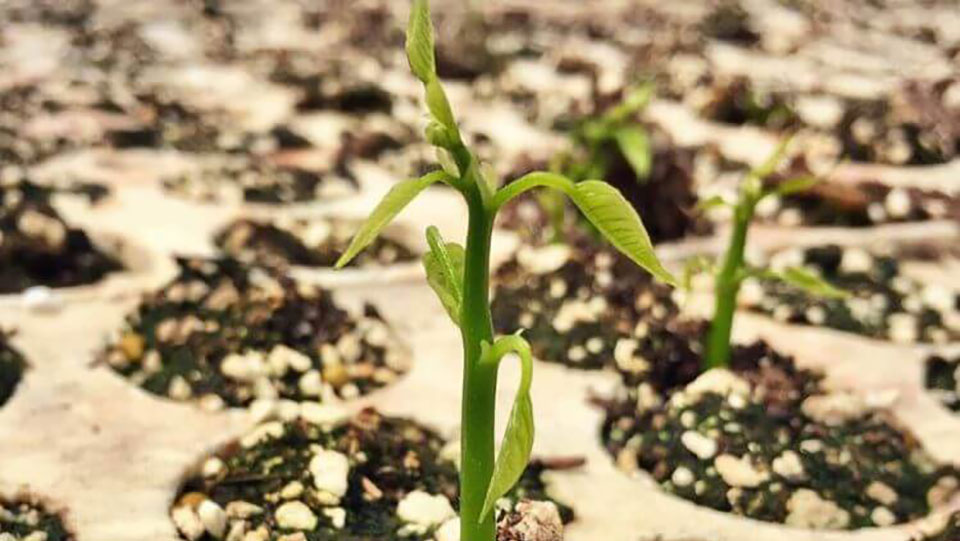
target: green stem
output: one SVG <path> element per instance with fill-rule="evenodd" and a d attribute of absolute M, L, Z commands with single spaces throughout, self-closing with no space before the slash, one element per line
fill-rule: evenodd
<path fill-rule="evenodd" d="M 731 347 L 731 337 L 737 297 L 740 287 L 740 271 L 743 266 L 746 241 L 752 210 L 750 203 L 736 207 L 733 234 L 725 256 L 723 266 L 716 279 L 715 290 L 715 309 L 708 337 L 706 356 L 706 369 L 729 366 Z"/>
<path fill-rule="evenodd" d="M 487 209 L 477 186 L 475 182 L 465 192 L 469 212 L 461 325 L 464 354 L 464 370 L 461 421 L 461 461 L 460 484 L 461 541 L 494 541 L 496 534 L 493 514 L 481 521 L 481 515 L 487 490 L 492 477 L 495 455 L 494 429 L 497 368 L 495 363 L 481 363 L 481 342 L 493 343 L 493 329 L 488 297 L 490 244 L 492 232 L 493 212 Z"/>

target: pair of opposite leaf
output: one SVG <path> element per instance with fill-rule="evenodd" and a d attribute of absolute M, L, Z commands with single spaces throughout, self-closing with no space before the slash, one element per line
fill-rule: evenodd
<path fill-rule="evenodd" d="M 398 182 L 384 197 L 358 231 L 335 266 L 340 269 L 372 242 L 386 225 L 419 194 L 434 183 L 443 182 L 458 190 L 469 200 L 475 189 L 481 194 L 483 211 L 492 219 L 501 207 L 524 192 L 537 188 L 549 188 L 567 195 L 590 222 L 621 252 L 662 281 L 674 285 L 676 281 L 655 256 L 650 238 L 636 212 L 616 189 L 599 180 L 574 181 L 560 174 L 543 172 L 530 173 L 502 187 L 487 168 L 482 170 L 464 143 L 449 102 L 437 76 L 432 22 L 426 0 L 415 0 L 408 23 L 406 50 L 412 72 L 423 84 L 430 117 L 425 133 L 428 142 L 437 148 L 441 169 L 417 178 Z M 528 462 L 533 443 L 534 427 L 530 387 L 532 379 L 532 357 L 529 344 L 519 335 L 512 335 L 481 343 L 480 363 L 497 365 L 508 352 L 518 354 L 523 368 L 521 381 L 486 493 L 481 520 L 492 512 L 496 503 L 520 478 Z M 466 252 L 460 244 L 444 242 L 435 226 L 426 231 L 430 250 L 422 257 L 428 281 L 455 324 L 461 326 Z M 638 95 L 611 113 L 616 117 L 626 117 L 650 98 Z M 619 136 L 639 149 L 636 135 Z"/>
<path fill-rule="evenodd" d="M 803 175 L 787 179 L 770 186 L 764 186 L 763 181 L 774 173 L 784 158 L 792 141 L 792 136 L 782 140 L 766 160 L 746 174 L 740 186 L 737 200 L 732 202 L 719 195 L 714 196 L 699 203 L 697 208 L 702 211 L 724 207 L 732 209 L 734 222 L 745 227 L 752 221 L 757 205 L 763 200 L 769 197 L 783 197 L 809 190 L 818 183 L 819 179 L 811 175 Z M 751 267 L 744 264 L 733 278 L 738 282 L 750 277 L 782 282 L 816 296 L 830 298 L 847 298 L 848 293 L 834 286 L 805 267 L 789 267 L 781 271 L 764 268 Z M 696 257 L 687 261 L 682 282 L 686 289 L 690 289 L 693 275 L 703 272 L 716 274 L 717 270 L 713 262 L 703 257 Z"/>

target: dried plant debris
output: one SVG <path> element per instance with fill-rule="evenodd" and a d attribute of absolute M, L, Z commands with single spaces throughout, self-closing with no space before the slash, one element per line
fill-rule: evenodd
<path fill-rule="evenodd" d="M 251 203 L 278 204 L 303 202 L 340 197 L 352 194 L 358 189 L 358 183 L 345 164 L 339 164 L 326 171 L 319 171 L 293 165 L 274 164 L 264 157 L 227 156 L 204 165 L 199 170 L 186 172 L 163 180 L 163 187 L 172 193 L 190 199 L 209 202 L 232 201 L 243 201 Z"/>
<path fill-rule="evenodd" d="M 925 386 L 944 406 L 955 412 L 960 412 L 960 356 L 951 359 L 938 355 L 933 355 L 926 360 L 925 373 Z"/>
<path fill-rule="evenodd" d="M 10 501 L 0 500 L 0 541 L 72 541 L 75 537 L 66 529 L 59 516 L 49 512 L 38 502 L 31 498 L 20 498 Z"/>
<path fill-rule="evenodd" d="M 353 398 L 394 382 L 407 368 L 408 354 L 376 310 L 369 305 L 356 317 L 337 306 L 329 292 L 259 266 L 248 266 L 230 258 L 216 259 L 179 259 L 180 274 L 164 288 L 147 296 L 102 356 L 112 368 L 146 390 L 176 400 L 197 400 L 202 408 L 215 410 L 227 406 L 245 406 L 256 400 L 266 404 L 293 400 L 330 401 Z"/>
<path fill-rule="evenodd" d="M 0 406 L 7 402 L 13 394 L 27 366 L 25 358 L 16 350 L 10 346 L 9 340 L 12 333 L 9 333 L 0 331 Z"/>
<path fill-rule="evenodd" d="M 753 310 L 769 314 L 779 321 L 826 327 L 905 344 L 921 342 L 944 343 L 957 340 L 960 335 L 960 294 L 942 285 L 921 283 L 900 273 L 898 261 L 891 256 L 875 255 L 861 248 L 845 248 L 829 245 L 804 250 L 788 249 L 774 254 L 769 261 L 775 269 L 795 265 L 803 265 L 817 272 L 829 282 L 851 294 L 848 298 L 832 299 L 816 298 L 783 283 L 746 279 L 741 290 L 740 302 Z"/>
<path fill-rule="evenodd" d="M 60 216 L 50 203 L 52 190 L 25 180 L 0 185 L 0 293 L 15 293 L 34 286 L 67 287 L 97 282 L 109 273 L 121 270 L 123 266 L 118 260 L 98 249 L 83 230 L 70 227 Z"/>
<path fill-rule="evenodd" d="M 677 315 L 678 309 L 672 300 L 668 288 L 653 283 L 650 277 L 633 263 L 612 250 L 596 247 L 592 238 L 569 244 L 550 244 L 540 247 L 522 246 L 515 256 L 496 270 L 492 310 L 496 332 L 507 334 L 523 328 L 536 356 L 544 361 L 561 363 L 572 367 L 594 369 L 610 366 L 614 362 L 624 365 L 644 364 L 638 342 L 632 337 L 651 325 L 657 325 Z"/>
<path fill-rule="evenodd" d="M 816 529 L 850 529 L 897 524 L 924 516 L 934 507 L 947 501 L 958 488 L 958 472 L 949 466 L 937 466 L 912 437 L 892 424 L 882 410 L 872 409 L 861 395 L 839 391 L 827 391 L 816 374 L 796 368 L 791 359 L 783 357 L 761 343 L 735 349 L 730 370 L 712 369 L 672 393 L 659 395 L 643 385 L 623 387 L 620 397 L 609 404 L 602 437 L 620 467 L 631 473 L 644 469 L 667 491 L 704 506 L 760 520 Z"/>
<path fill-rule="evenodd" d="M 305 408 L 282 419 L 265 422 L 220 452 L 204 460 L 197 475 L 186 482 L 170 512 L 181 536 L 189 540 L 236 539 L 334 541 L 414 540 L 455 539 L 459 529 L 456 514 L 458 492 L 457 445 L 448 444 L 435 433 L 409 420 L 385 417 L 369 409 L 349 419 L 344 412 L 319 404 L 309 410 Z M 501 518 L 523 509 L 521 500 L 549 500 L 540 479 L 543 467 L 535 462 L 527 471 L 516 488 L 498 504 Z M 573 518 L 569 508 L 560 506 L 567 521 Z"/>
<path fill-rule="evenodd" d="M 933 517 L 921 524 L 922 534 L 912 538 L 912 541 L 954 541 L 960 538 L 960 512 L 955 512 L 951 514 L 937 517 Z"/>
<path fill-rule="evenodd" d="M 261 262 L 276 266 L 296 265 L 314 267 L 332 267 L 347 247 L 352 236 L 360 224 L 353 220 L 332 218 L 300 219 L 287 219 L 279 218 L 273 222 L 245 219 L 233 222 L 215 236 L 215 244 L 225 253 L 244 262 Z M 363 252 L 348 265 L 354 267 L 380 267 L 417 260 L 417 252 L 401 239 L 393 238 L 389 235 L 381 235 Z"/>

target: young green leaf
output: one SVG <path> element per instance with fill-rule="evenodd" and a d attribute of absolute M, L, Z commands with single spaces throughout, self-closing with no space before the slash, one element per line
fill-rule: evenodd
<path fill-rule="evenodd" d="M 729 207 L 733 205 L 720 195 L 715 195 L 705 199 L 700 200 L 695 207 L 696 210 L 703 212 L 709 211 L 716 208 Z"/>
<path fill-rule="evenodd" d="M 649 236 L 637 212 L 616 189 L 603 181 L 591 180 L 575 183 L 568 178 L 558 174 L 543 172 L 535 172 L 526 175 L 502 187 L 495 195 L 493 201 L 493 208 L 498 208 L 515 197 L 533 188 L 548 187 L 565 193 L 574 203 L 591 223 L 621 252 L 661 281 L 671 285 L 677 285 L 677 281 L 669 271 L 664 268 L 656 256 Z"/>
<path fill-rule="evenodd" d="M 646 83 L 628 90 L 621 102 L 607 113 L 604 118 L 614 123 L 619 123 L 644 108 L 649 102 L 653 96 L 656 87 L 651 83 Z"/>
<path fill-rule="evenodd" d="M 421 192 L 435 182 L 448 180 L 449 176 L 443 171 L 435 171 L 416 179 L 408 179 L 393 186 L 376 207 L 355 235 L 347 249 L 336 262 L 335 268 L 341 268 L 351 261 L 355 256 L 372 242 L 386 225 L 407 205 Z"/>
<path fill-rule="evenodd" d="M 784 196 L 806 191 L 816 185 L 820 180 L 810 175 L 805 175 L 788 179 L 778 183 L 770 191 L 774 194 Z"/>
<path fill-rule="evenodd" d="M 437 146 L 436 151 L 436 157 L 443 170 L 452 177 L 459 178 L 461 174 L 457 165 L 452 155 L 446 149 L 441 146 Z"/>
<path fill-rule="evenodd" d="M 646 180 L 650 173 L 652 159 L 649 141 L 645 130 L 638 125 L 622 127 L 615 132 L 614 137 L 621 151 L 640 181 Z"/>
<path fill-rule="evenodd" d="M 804 268 L 798 267 L 790 267 L 785 269 L 782 273 L 778 273 L 778 279 L 794 287 L 796 287 L 816 296 L 828 298 L 844 298 L 850 295 L 847 292 L 834 286 L 819 276 Z"/>
<path fill-rule="evenodd" d="M 441 84 L 435 77 L 425 83 L 426 97 L 426 101 L 429 111 L 436 121 L 455 134 L 459 133 L 451 107 Z"/>
<path fill-rule="evenodd" d="M 433 24 L 431 20 L 428 0 L 414 0 L 411 10 L 406 35 L 406 50 L 409 64 L 414 75 L 425 84 L 436 77 Z"/>
<path fill-rule="evenodd" d="M 428 143 L 439 149 L 449 149 L 454 147 L 458 142 L 458 138 L 455 132 L 451 130 L 436 120 L 430 120 L 425 129 L 425 137 Z"/>
<path fill-rule="evenodd" d="M 671 285 L 676 285 L 677 281 L 669 271 L 664 268 L 655 253 L 649 235 L 636 211 L 617 190 L 605 182 L 596 180 L 589 180 L 573 184 L 572 190 L 568 194 L 587 219 L 622 253 L 660 280 Z"/>
<path fill-rule="evenodd" d="M 754 177 L 759 179 L 763 179 L 769 176 L 777 170 L 787 153 L 788 148 L 794 137 L 789 136 L 779 142 L 772 153 L 768 156 L 766 160 L 748 173 L 747 177 Z"/>
<path fill-rule="evenodd" d="M 423 255 L 422 262 L 425 269 L 428 283 L 435 292 L 449 315 L 456 325 L 460 326 L 460 313 L 462 304 L 465 251 L 463 247 L 455 243 L 445 243 L 436 227 L 432 226 L 427 229 L 427 239 L 431 250 Z"/>
<path fill-rule="evenodd" d="M 836 287 L 808 269 L 801 267 L 789 267 L 780 272 L 769 269 L 743 269 L 743 276 L 755 276 L 763 279 L 780 281 L 816 296 L 828 298 L 848 298 L 849 293 Z"/>
<path fill-rule="evenodd" d="M 492 346 L 483 341 L 481 359 L 481 363 L 499 363 L 503 356 L 510 352 L 516 353 L 522 362 L 522 376 L 498 455 L 495 462 L 493 474 L 487 491 L 480 517 L 481 521 L 492 512 L 498 499 L 505 495 L 519 480 L 527 466 L 532 451 L 535 429 L 530 388 L 532 380 L 533 362 L 529 344 L 519 334 L 498 338 Z"/>

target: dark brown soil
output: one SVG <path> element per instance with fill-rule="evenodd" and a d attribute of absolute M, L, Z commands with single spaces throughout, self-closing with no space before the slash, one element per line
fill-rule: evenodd
<path fill-rule="evenodd" d="M 202 505 L 209 499 L 229 518 L 227 529 L 262 530 L 271 541 L 292 530 L 278 525 L 278 509 L 295 501 L 305 506 L 317 520 L 313 527 L 296 528 L 310 541 L 428 540 L 440 524 L 426 525 L 420 528 L 405 522 L 398 514 L 398 505 L 411 493 L 418 492 L 445 499 L 450 505 L 450 519 L 456 508 L 458 496 L 458 471 L 453 459 L 456 450 L 435 433 L 411 421 L 382 416 L 372 410 L 367 410 L 352 419 L 343 418 L 323 428 L 303 420 L 275 421 L 260 426 L 253 431 L 261 437 L 247 436 L 223 449 L 204 463 L 199 474 L 185 483 L 172 510 L 175 521 Z M 314 456 L 321 452 L 326 455 L 336 453 L 349 464 L 349 471 L 340 471 L 347 486 L 336 496 L 320 486 L 326 486 L 311 473 L 316 468 Z M 501 512 L 512 508 L 519 499 L 548 499 L 540 477 L 545 465 L 535 461 L 507 498 L 509 502 Z M 239 508 L 251 505 L 260 510 L 240 519 Z M 561 505 L 565 521 L 573 520 L 572 511 Z M 209 533 L 198 538 L 205 541 L 214 539 Z M 341 514 L 343 524 L 335 524 L 337 514 Z"/>
<path fill-rule="evenodd" d="M 637 386 L 635 376 L 626 374 L 625 386 L 616 399 L 606 404 L 607 418 L 602 431 L 605 444 L 620 466 L 630 472 L 645 470 L 667 491 L 708 507 L 756 519 L 804 527 L 843 529 L 891 525 L 925 516 L 933 504 L 942 503 L 957 486 L 956 470 L 934 464 L 910 435 L 894 426 L 882 412 L 865 408 L 853 395 L 833 395 L 829 399 L 818 375 L 795 367 L 792 360 L 759 343 L 735 349 L 731 368 L 741 379 L 729 386 L 719 385 L 692 385 L 659 395 L 648 390 L 667 386 L 653 379 Z M 829 406 L 831 399 L 846 405 Z M 858 409 L 838 413 L 847 406 Z"/>
<path fill-rule="evenodd" d="M 75 538 L 65 527 L 60 517 L 45 510 L 41 503 L 30 497 L 25 497 L 12 500 L 0 500 L 0 534 L 9 534 L 14 541 L 23 540 L 32 541 L 36 539 L 43 539 L 47 541 L 71 541 Z"/>
<path fill-rule="evenodd" d="M 898 165 L 925 165 L 945 163 L 958 154 L 959 121 L 932 101 L 938 97 L 908 89 L 900 99 L 913 102 L 897 106 L 885 102 L 865 101 L 848 103 L 844 116 L 835 134 L 843 144 L 843 156 L 857 162 L 890 163 Z M 929 118 L 937 114 L 941 115 L 938 119 Z M 936 125 L 938 129 L 931 131 L 931 125 Z M 950 133 L 940 134 L 946 128 Z"/>
<path fill-rule="evenodd" d="M 756 44 L 760 38 L 759 34 L 752 28 L 749 15 L 737 2 L 729 1 L 721 1 L 701 23 L 701 29 L 704 35 L 720 40 L 732 42 L 740 45 L 747 46 Z"/>
<path fill-rule="evenodd" d="M 890 101 L 843 99 L 840 103 L 844 111 L 837 124 L 826 131 L 822 128 L 809 126 L 815 131 L 828 138 L 839 147 L 839 159 L 848 159 L 857 162 L 902 165 L 929 165 L 946 163 L 955 157 L 960 149 L 960 114 L 943 106 L 943 94 L 950 81 L 931 82 L 910 82 L 896 92 Z M 806 126 L 794 109 L 796 97 L 783 92 L 762 89 L 743 78 L 728 81 L 716 80 L 711 85 L 712 97 L 700 109 L 700 113 L 708 119 L 734 125 L 752 125 L 778 131 L 791 131 Z"/>
<path fill-rule="evenodd" d="M 650 178 L 640 182 L 619 150 L 615 152 L 605 180 L 618 189 L 637 211 L 654 243 L 676 240 L 693 235 L 704 235 L 710 233 L 712 226 L 694 210 L 698 201 L 693 178 L 693 167 L 694 151 L 667 145 L 655 145 Z"/>
<path fill-rule="evenodd" d="M 800 263 L 819 272 L 824 279 L 849 293 L 851 298 L 833 299 L 816 297 L 781 282 L 767 281 L 762 283 L 762 294 L 741 294 L 741 298 L 750 309 L 766 313 L 781 321 L 827 327 L 872 337 L 905 343 L 922 342 L 944 343 L 960 337 L 960 330 L 951 327 L 950 322 L 960 307 L 960 296 L 957 292 L 930 284 L 923 284 L 901 275 L 897 261 L 891 256 L 874 256 L 862 250 L 828 245 L 803 251 L 787 250 L 773 257 L 771 261 L 796 259 Z"/>
<path fill-rule="evenodd" d="M 753 125 L 775 130 L 793 129 L 800 125 L 800 121 L 788 102 L 782 95 L 774 92 L 765 92 L 753 87 L 747 79 L 737 78 L 723 84 L 715 85 L 711 99 L 701 108 L 701 114 L 707 118 L 721 123 L 737 125 Z"/>
<path fill-rule="evenodd" d="M 292 165 L 271 164 L 267 158 L 240 157 L 225 159 L 212 167 L 203 169 L 197 173 L 183 174 L 163 180 L 164 188 L 178 195 L 209 202 L 216 202 L 228 197 L 252 203 L 279 204 L 311 201 L 328 197 L 336 197 L 356 192 L 358 183 L 343 161 L 327 171 L 319 171 Z"/>
<path fill-rule="evenodd" d="M 612 249 L 598 247 L 592 239 L 582 238 L 575 241 L 569 249 L 560 245 L 549 245 L 539 248 L 522 248 L 518 255 L 500 267 L 495 273 L 492 312 L 495 329 L 501 333 L 511 333 L 522 328 L 537 357 L 548 362 L 555 362 L 578 368 L 597 369 L 611 366 L 616 361 L 614 353 L 622 339 L 629 339 L 639 325 L 652 327 L 665 324 L 676 316 L 678 309 L 671 299 L 669 288 L 653 283 L 650 276 Z M 635 354 L 626 354 L 622 362 L 630 363 Z M 643 350 L 645 343 L 639 346 L 638 356 Z"/>
<path fill-rule="evenodd" d="M 960 357 L 950 359 L 943 356 L 936 355 L 929 357 L 926 362 L 925 387 L 946 407 L 955 412 L 960 412 Z"/>
<path fill-rule="evenodd" d="M 108 273 L 122 270 L 122 264 L 113 257 L 99 250 L 83 230 L 71 227 L 61 218 L 49 201 L 53 190 L 25 181 L 0 186 L 0 285 L 0 293 L 15 293 L 34 286 L 66 287 L 93 283 L 99 281 Z"/>
<path fill-rule="evenodd" d="M 11 347 L 9 340 L 12 333 L 8 333 L 0 332 L 0 406 L 7 402 L 13 394 L 23 374 L 27 367 L 25 359 L 18 351 Z"/>
<path fill-rule="evenodd" d="M 770 219 L 784 225 L 864 227 L 893 223 L 916 222 L 934 220 L 951 220 L 960 221 L 960 199 L 937 191 L 923 190 L 915 188 L 895 189 L 880 183 L 871 182 L 854 185 L 821 183 L 804 192 L 789 195 L 781 199 L 779 207 Z"/>
<path fill-rule="evenodd" d="M 356 397 L 393 382 L 406 370 L 406 351 L 373 306 L 367 305 L 363 314 L 356 318 L 337 306 L 327 290 L 296 282 L 291 278 L 263 267 L 246 265 L 231 259 L 179 259 L 180 275 L 160 290 L 147 296 L 103 355 L 107 363 L 127 379 L 153 393 L 179 400 L 198 399 L 201 407 L 246 406 L 256 399 L 319 400 Z"/>
<path fill-rule="evenodd" d="M 215 236 L 215 244 L 228 255 L 246 262 L 256 261 L 276 266 L 300 265 L 314 267 L 332 267 L 347 247 L 360 224 L 350 220 L 328 219 L 296 220 L 281 226 L 276 223 L 251 220 L 239 220 L 231 224 Z M 387 235 L 381 235 L 374 242 L 348 265 L 352 267 L 386 266 L 391 264 L 416 260 L 417 253 L 401 241 L 392 239 Z"/>

